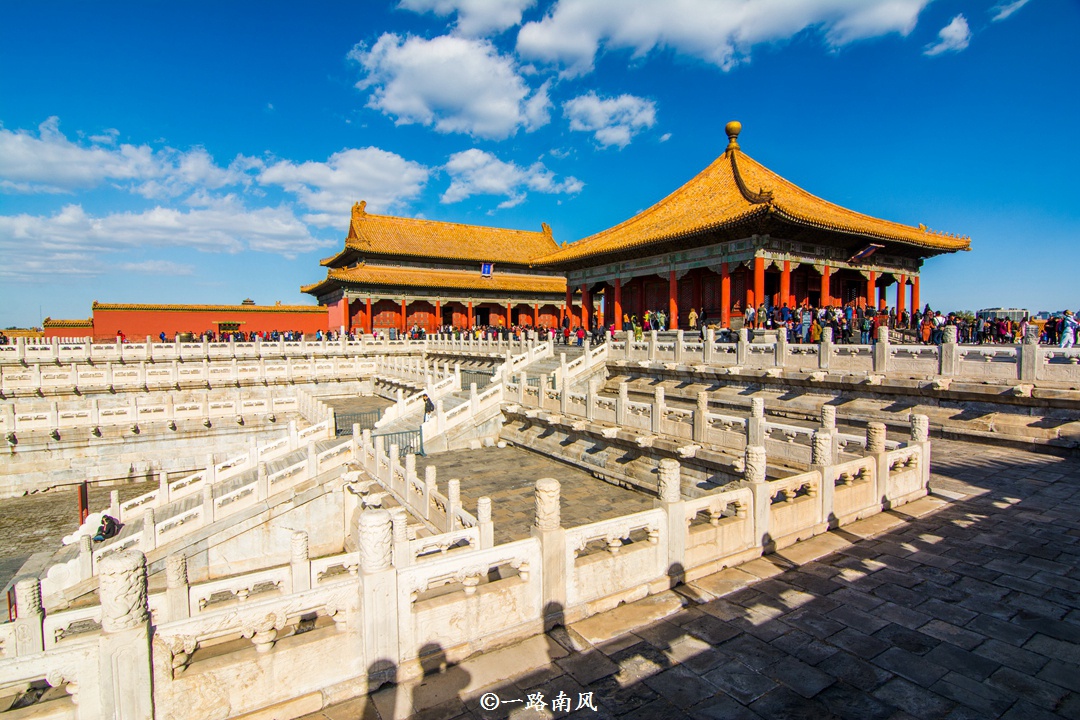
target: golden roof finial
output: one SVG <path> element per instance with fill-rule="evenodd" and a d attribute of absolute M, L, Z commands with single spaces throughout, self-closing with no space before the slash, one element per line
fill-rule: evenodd
<path fill-rule="evenodd" d="M 355 203 L 352 209 L 352 214 L 354 218 L 358 216 L 362 216 L 366 214 L 366 201 L 361 201 L 356 203 Z"/>
<path fill-rule="evenodd" d="M 729 143 L 726 149 L 738 149 L 739 147 L 737 140 L 742 128 L 741 122 L 737 121 L 729 121 L 725 127 L 725 131 L 729 139 Z"/>

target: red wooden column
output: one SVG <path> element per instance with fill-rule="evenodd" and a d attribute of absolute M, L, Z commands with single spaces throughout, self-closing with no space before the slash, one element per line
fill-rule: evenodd
<path fill-rule="evenodd" d="M 371 334 L 373 331 L 373 324 L 372 301 L 370 295 L 366 300 L 366 311 L 364 321 L 364 325 L 366 333 Z"/>
<path fill-rule="evenodd" d="M 435 316 L 434 323 L 433 327 L 429 328 L 429 331 L 434 331 L 441 326 L 442 322 L 441 303 L 441 299 L 436 299 L 435 306 Z"/>
<path fill-rule="evenodd" d="M 539 327 L 539 304 L 534 303 L 533 309 L 534 309 L 533 317 L 532 321 L 532 325 L 534 328 Z"/>
<path fill-rule="evenodd" d="M 911 292 L 911 300 L 912 314 L 916 315 L 921 312 L 920 297 L 920 277 L 917 275 L 913 277 L 913 282 Z"/>
<path fill-rule="evenodd" d="M 790 307 L 791 303 L 790 290 L 791 272 L 790 265 L 790 261 L 785 260 L 783 263 L 780 284 L 780 303 L 782 307 Z"/>
<path fill-rule="evenodd" d="M 675 271 L 670 271 L 669 276 L 669 313 L 668 328 L 674 330 L 678 330 L 678 282 Z"/>
<path fill-rule="evenodd" d="M 407 303 L 405 298 L 402 298 L 401 303 L 401 322 L 399 330 L 404 333 L 407 332 Z"/>
<path fill-rule="evenodd" d="M 572 329 L 576 323 L 573 311 L 573 293 L 572 289 L 568 284 L 566 292 L 566 305 L 565 309 L 566 317 L 569 318 L 569 323 Z"/>
<path fill-rule="evenodd" d="M 581 287 L 581 294 L 582 298 L 581 303 L 581 318 L 580 322 L 581 326 L 587 329 L 589 328 L 589 319 L 592 309 L 591 305 L 592 301 L 590 294 L 588 290 L 588 286 L 583 284 Z"/>
<path fill-rule="evenodd" d="M 753 281 L 754 287 L 754 297 L 755 309 L 757 304 L 763 303 L 765 298 L 765 269 L 764 258 L 755 256 L 753 265 L 754 271 Z"/>
<path fill-rule="evenodd" d="M 471 299 L 468 301 L 467 316 L 467 322 L 468 328 L 472 328 L 474 325 L 474 318 L 473 303 Z"/>
<path fill-rule="evenodd" d="M 906 310 L 905 301 L 906 288 L 907 280 L 907 276 L 903 274 L 900 275 L 897 293 L 897 299 L 896 310 L 898 318 Z"/>
<path fill-rule="evenodd" d="M 867 308 L 874 308 L 874 301 L 876 282 L 876 272 L 872 270 L 869 273 L 864 301 Z"/>
<path fill-rule="evenodd" d="M 831 271 L 829 265 L 824 265 L 821 280 L 821 304 L 824 308 L 832 305 L 832 300 L 830 282 L 830 275 Z"/>
<path fill-rule="evenodd" d="M 623 328 L 622 293 L 621 278 L 614 279 L 614 299 L 613 303 L 614 323 L 615 329 L 620 332 Z"/>
<path fill-rule="evenodd" d="M 880 310 L 886 309 L 887 305 L 887 285 L 883 285 L 878 288 L 878 306 Z"/>
<path fill-rule="evenodd" d="M 720 301 L 721 307 L 721 326 L 725 328 L 730 327 L 731 299 L 731 281 L 729 267 L 729 263 L 725 262 L 721 266 L 721 297 Z"/>
<path fill-rule="evenodd" d="M 506 305 L 506 327 L 511 327 L 512 323 L 512 304 L 509 300 Z"/>

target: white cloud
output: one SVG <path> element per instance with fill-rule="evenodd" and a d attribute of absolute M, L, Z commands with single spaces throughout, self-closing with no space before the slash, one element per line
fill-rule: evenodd
<path fill-rule="evenodd" d="M 89 139 L 93 142 L 99 144 L 110 145 L 114 145 L 119 135 L 119 130 L 114 128 L 105 129 L 102 134 L 89 136 Z"/>
<path fill-rule="evenodd" d="M 991 20 L 994 22 L 1005 20 L 1024 6 L 1030 1 L 1028 0 L 1014 0 L 1011 2 L 1002 2 L 991 9 L 991 12 L 995 13 Z"/>
<path fill-rule="evenodd" d="M 525 24 L 517 36 L 517 50 L 522 57 L 562 65 L 566 76 L 580 75 L 592 70 L 594 60 L 601 47 L 631 49 L 638 58 L 657 48 L 665 48 L 710 62 L 727 71 L 748 58 L 754 45 L 785 40 L 810 28 L 822 33 L 827 44 L 834 47 L 895 32 L 905 36 L 914 28 L 920 12 L 932 0 L 669 0 L 663 3 L 652 0 L 559 0 L 542 20 Z"/>
<path fill-rule="evenodd" d="M 940 30 L 938 42 L 927 46 L 923 53 L 928 56 L 935 56 L 947 52 L 959 52 L 968 47 L 971 39 L 971 32 L 964 16 L 960 14 L 952 19 L 950 23 Z"/>
<path fill-rule="evenodd" d="M 278 185 L 295 194 L 306 207 L 314 212 L 303 217 L 305 221 L 321 226 L 342 225 L 352 204 L 360 200 L 367 200 L 370 211 L 379 212 L 401 206 L 406 200 L 416 197 L 428 180 L 429 170 L 424 166 L 387 151 L 372 147 L 344 150 L 333 155 L 325 163 L 311 161 L 297 164 L 289 161 L 280 161 L 266 168 L 258 177 L 260 183 Z"/>
<path fill-rule="evenodd" d="M 382 35 L 371 48 L 358 44 L 348 55 L 364 69 L 365 76 L 356 86 L 361 89 L 372 89 L 367 105 L 395 118 L 396 124 L 422 124 L 442 133 L 462 133 L 490 139 L 506 139 L 521 128 L 531 131 L 548 123 L 550 105 L 546 85 L 530 95 L 530 89 L 518 71 L 513 59 L 502 54 L 488 41 L 449 36 L 428 39 L 387 33 Z"/>
<path fill-rule="evenodd" d="M 68 140 L 59 130 L 59 119 L 53 116 L 41 123 L 36 137 L 29 131 L 0 128 L 0 187 L 8 191 L 57 193 L 96 186 L 108 180 L 132 181 L 159 175 L 160 168 L 150 147 L 124 144 L 115 149 L 96 146 L 82 146 Z"/>
<path fill-rule="evenodd" d="M 124 272 L 131 273 L 153 275 L 186 276 L 192 276 L 195 270 L 194 266 L 166 260 L 146 260 L 148 261 L 123 263 L 119 269 Z"/>
<path fill-rule="evenodd" d="M 441 197 L 442 203 L 455 203 L 474 195 L 506 196 L 506 200 L 499 204 L 499 208 L 513 207 L 525 200 L 528 190 L 550 194 L 575 194 L 584 187 L 582 182 L 573 177 L 568 177 L 561 181 L 557 181 L 554 174 L 539 162 L 525 168 L 511 162 L 503 162 L 490 153 L 475 148 L 451 155 L 445 167 L 451 178 L 451 184 Z"/>
<path fill-rule="evenodd" d="M 659 142 L 664 143 L 668 141 L 672 136 L 673 135 L 669 132 L 670 133 L 665 133 L 659 138 Z"/>
<path fill-rule="evenodd" d="M 0 255 L 6 259 L 0 266 L 0 278 L 11 280 L 34 280 L 61 275 L 99 275 L 115 268 L 109 254 L 149 248 L 187 248 L 201 251 L 234 253 L 247 250 L 275 253 L 288 257 L 333 244 L 312 237 L 307 227 L 286 208 L 245 209 L 235 197 L 220 198 L 208 207 L 184 211 L 159 207 L 139 213 L 126 212 L 99 216 L 90 215 L 79 205 L 69 205 L 51 216 L 18 215 L 0 216 Z"/>
<path fill-rule="evenodd" d="M 520 23 L 523 11 L 535 5 L 535 0 L 401 0 L 399 7 L 419 13 L 431 12 L 442 18 L 457 13 L 456 32 L 467 37 L 478 37 L 501 32 Z"/>
<path fill-rule="evenodd" d="M 157 151 L 146 145 L 115 144 L 119 132 L 110 128 L 104 135 L 91 136 L 89 146 L 72 142 L 59 129 L 59 119 L 54 116 L 40 124 L 37 135 L 23 130 L 13 131 L 0 127 L 0 191 L 26 193 L 61 193 L 96 187 L 107 182 L 113 182 L 144 196 L 155 198 L 178 195 L 199 187 L 214 189 L 251 182 L 244 170 L 250 169 L 251 159 L 240 156 L 227 168 L 220 167 L 203 147 L 197 147 L 185 152 L 166 147 Z"/>
<path fill-rule="evenodd" d="M 592 91 L 585 95 L 574 98 L 563 105 L 564 114 L 570 119 L 570 130 L 591 132 L 598 143 L 605 147 L 613 145 L 622 148 L 629 144 L 633 136 L 643 130 L 652 127 L 655 123 L 656 107 L 653 101 L 627 94 L 612 98 L 601 98 Z"/>

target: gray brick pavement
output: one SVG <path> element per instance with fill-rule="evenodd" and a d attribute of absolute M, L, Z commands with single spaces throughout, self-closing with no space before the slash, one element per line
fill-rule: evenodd
<path fill-rule="evenodd" d="M 839 718 L 850 719 L 1080 718 L 1080 460 L 936 440 L 933 487 L 969 495 L 920 519 L 893 513 L 908 521 L 884 534 L 854 543 L 841 551 L 700 605 L 692 588 L 683 589 L 684 608 L 661 621 L 594 648 L 571 629 L 550 635 L 570 652 L 533 683 L 507 663 L 506 678 L 451 706 L 426 709 L 422 715 L 447 718 L 568 717 L 579 718 Z M 540 691 L 548 703 L 561 689 L 577 701 L 579 692 L 592 692 L 598 711 L 540 712 L 513 704 L 488 713 L 476 701 L 484 690 L 515 699 Z M 332 706 L 310 717 L 323 720 L 358 716 L 363 700 L 349 705 L 351 716 Z"/>

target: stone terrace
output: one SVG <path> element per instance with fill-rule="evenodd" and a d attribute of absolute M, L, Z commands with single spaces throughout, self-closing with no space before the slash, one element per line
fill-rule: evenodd
<path fill-rule="evenodd" d="M 416 458 L 418 473 L 422 475 L 427 466 L 436 466 L 438 481 L 443 485 L 452 478 L 460 479 L 461 496 L 465 507 L 473 508 L 480 497 L 487 496 L 492 499 L 492 518 L 494 522 L 495 542 L 499 544 L 528 537 L 535 517 L 534 496 L 536 478 L 555 477 L 562 483 L 562 520 L 565 527 L 572 527 L 650 509 L 654 506 L 655 496 L 623 488 L 598 479 L 581 469 L 517 447 L 454 451 Z"/>
<path fill-rule="evenodd" d="M 434 661 L 424 678 L 316 712 L 308 720 L 405 717 L 436 718 L 578 717 L 587 718 L 849 718 L 860 720 L 1080 717 L 1080 460 L 950 441 L 935 441 L 932 486 L 937 494 L 955 499 L 947 504 L 934 497 L 856 523 L 774 554 L 512 646 L 445 668 Z M 485 691 L 518 702 L 487 711 L 479 705 Z M 529 695 L 540 692 L 547 704 L 544 712 L 523 708 Z M 571 698 L 571 713 L 550 711 L 559 691 Z M 590 692 L 598 712 L 575 711 L 581 693 Z"/>

